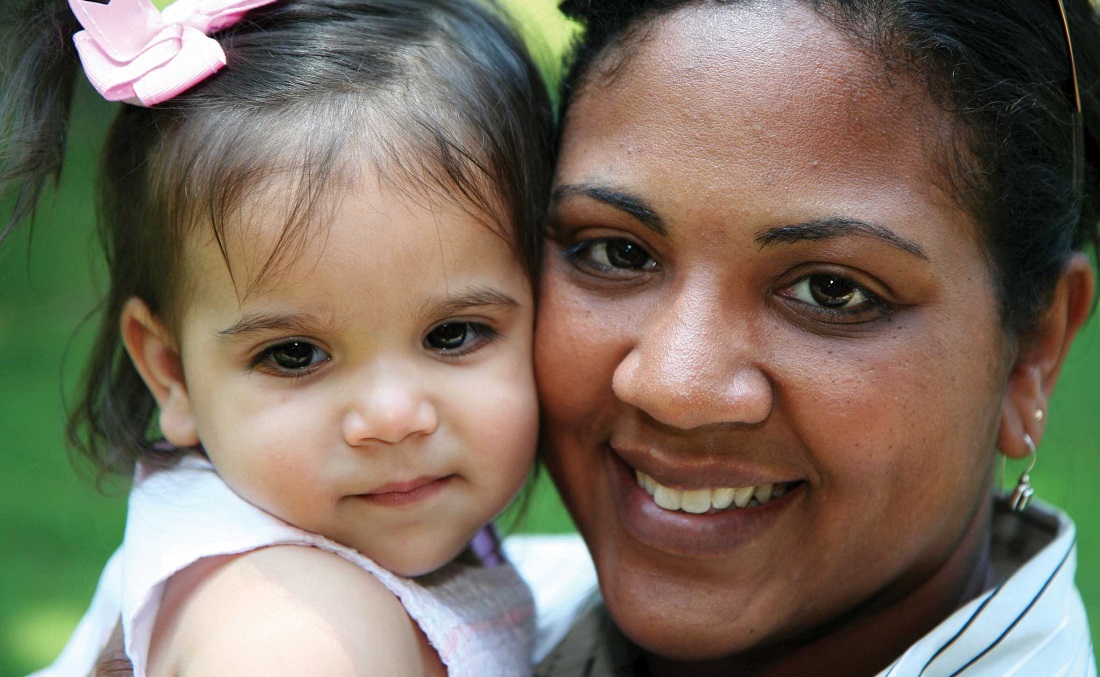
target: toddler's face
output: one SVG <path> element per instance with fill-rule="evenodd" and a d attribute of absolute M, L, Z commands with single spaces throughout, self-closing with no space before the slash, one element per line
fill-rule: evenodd
<path fill-rule="evenodd" d="M 531 363 L 533 300 L 528 278 L 507 243 L 460 207 L 442 203 L 421 205 L 369 174 L 346 194 L 328 223 L 316 227 L 286 267 L 246 293 L 245 283 L 268 258 L 285 218 L 255 207 L 227 244 L 237 291 L 216 244 L 207 241 L 191 248 L 186 264 L 188 279 L 179 339 L 188 404 L 197 436 L 222 477 L 243 498 L 286 521 L 354 548 L 396 573 L 415 576 L 437 568 L 458 554 L 480 527 L 502 511 L 523 484 L 533 459 L 538 416 Z M 278 189 L 265 194 L 279 203 Z"/>

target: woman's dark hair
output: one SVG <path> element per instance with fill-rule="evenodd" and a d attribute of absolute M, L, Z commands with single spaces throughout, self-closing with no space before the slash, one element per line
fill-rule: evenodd
<path fill-rule="evenodd" d="M 1088 0 L 1065 0 L 1082 102 L 1084 145 L 1075 153 L 1074 87 L 1066 36 L 1057 0 L 802 0 L 864 50 L 892 69 L 900 68 L 925 82 L 934 100 L 953 118 L 952 157 L 943 158 L 948 188 L 974 217 L 995 278 L 1003 323 L 1010 336 L 1026 338 L 1047 305 L 1066 260 L 1075 252 L 1100 246 L 1100 21 Z M 765 0 L 565 0 L 560 8 L 587 28 L 575 44 L 562 95 L 563 105 L 603 73 L 613 73 L 655 20 L 679 8 L 709 4 L 747 4 Z M 1074 165 L 1084 163 L 1083 189 L 1074 180 Z"/>
<path fill-rule="evenodd" d="M 525 47 L 494 0 L 283 0 L 248 13 L 241 22 L 215 35 L 228 57 L 226 68 L 175 98 L 151 108 L 122 105 L 107 139 L 100 176 L 98 227 L 112 281 L 79 401 L 69 418 L 69 439 L 103 471 L 130 472 L 136 458 L 161 459 L 148 438 L 156 404 L 122 347 L 118 318 L 127 298 L 139 297 L 172 328 L 178 304 L 188 291 L 179 266 L 185 237 L 206 228 L 226 253 L 227 226 L 244 203 L 275 180 L 290 181 L 285 227 L 265 266 L 249 283 L 277 273 L 300 248 L 352 175 L 360 166 L 373 165 L 393 187 L 460 204 L 511 244 L 536 284 L 542 222 L 552 172 L 553 118 L 547 90 Z M 71 37 L 80 29 L 65 0 L 29 0 L 3 22 L 4 88 L 0 108 L 0 190 L 12 193 L 14 207 L 4 233 L 31 215 L 46 179 L 59 173 L 64 153 L 73 78 L 79 67 Z"/>

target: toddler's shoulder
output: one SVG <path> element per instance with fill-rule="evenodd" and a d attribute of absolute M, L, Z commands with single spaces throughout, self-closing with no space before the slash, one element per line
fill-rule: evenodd
<path fill-rule="evenodd" d="M 170 579 L 157 622 L 150 654 L 151 673 L 194 672 L 198 674 L 343 675 L 366 673 L 402 675 L 423 673 L 418 632 L 396 597 L 368 572 L 335 554 L 308 546 L 271 546 L 235 556 L 211 558 L 198 562 Z"/>

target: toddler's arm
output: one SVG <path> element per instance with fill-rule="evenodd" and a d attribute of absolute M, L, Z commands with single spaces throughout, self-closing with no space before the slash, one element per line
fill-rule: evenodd
<path fill-rule="evenodd" d="M 153 635 L 149 666 L 151 675 L 172 674 L 355 675 L 359 674 L 406 675 L 445 674 L 434 653 L 395 597 L 370 574 L 332 553 L 301 546 L 276 546 L 233 557 L 204 560 L 171 578 Z"/>

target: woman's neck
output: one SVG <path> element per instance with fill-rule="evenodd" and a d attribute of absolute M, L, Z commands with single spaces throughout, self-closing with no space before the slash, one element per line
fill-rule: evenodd
<path fill-rule="evenodd" d="M 656 677 L 750 674 L 759 676 L 801 674 L 854 675 L 874 675 L 887 667 L 913 644 L 968 601 L 997 584 L 998 578 L 991 559 L 991 504 L 987 501 L 974 517 L 952 555 L 928 577 L 904 593 L 890 599 L 874 598 L 826 625 L 782 643 L 710 662 L 685 664 L 650 655 L 645 658 L 646 674 Z"/>

